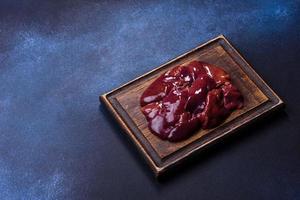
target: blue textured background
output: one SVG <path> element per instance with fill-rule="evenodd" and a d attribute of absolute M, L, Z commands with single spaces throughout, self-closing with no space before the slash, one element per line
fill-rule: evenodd
<path fill-rule="evenodd" d="M 60 1 L 9 0 L 0 2 L 0 199 L 8 200 L 25 199 L 189 199 L 300 199 L 300 94 L 299 62 L 300 44 L 300 1 L 136 1 L 84 1 L 74 0 Z M 160 181 L 155 180 L 150 170 L 133 146 L 104 108 L 98 101 L 98 95 L 108 91 L 142 74 L 209 39 L 223 33 L 238 49 L 287 104 L 285 111 L 259 123 L 235 137 L 215 147 L 172 176 Z"/>

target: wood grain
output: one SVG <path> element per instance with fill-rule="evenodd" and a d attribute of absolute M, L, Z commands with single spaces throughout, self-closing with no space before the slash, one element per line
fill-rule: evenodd
<path fill-rule="evenodd" d="M 264 114 L 284 104 L 280 99 L 253 70 L 250 66 L 230 44 L 222 35 L 200 46 L 181 56 L 140 77 L 129 83 L 111 92 L 100 97 L 112 112 L 122 126 L 135 142 L 154 170 L 156 174 L 158 174 L 187 156 L 199 150 L 208 144 L 225 135 L 235 131 L 246 124 Z M 151 133 L 147 126 L 147 122 L 140 110 L 139 99 L 144 90 L 160 75 L 175 66 L 188 63 L 193 60 L 200 60 L 221 67 L 230 74 L 232 81 L 238 88 L 241 92 L 245 100 L 243 108 L 234 112 L 219 126 L 213 129 L 201 130 L 197 131 L 193 136 L 181 142 L 174 143 L 162 140 Z"/>

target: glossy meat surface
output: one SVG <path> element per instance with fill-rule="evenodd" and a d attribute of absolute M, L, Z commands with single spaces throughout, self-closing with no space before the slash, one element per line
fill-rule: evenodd
<path fill-rule="evenodd" d="M 193 61 L 186 65 L 177 66 L 160 76 L 145 90 L 140 99 L 141 109 L 148 122 L 148 126 L 152 133 L 156 135 L 162 139 L 174 142 L 180 141 L 185 139 L 192 135 L 197 129 L 201 128 L 206 129 L 216 127 L 228 117 L 233 110 L 243 108 L 243 97 L 236 87 L 231 83 L 229 75 L 222 69 L 213 65 L 198 61 Z"/>

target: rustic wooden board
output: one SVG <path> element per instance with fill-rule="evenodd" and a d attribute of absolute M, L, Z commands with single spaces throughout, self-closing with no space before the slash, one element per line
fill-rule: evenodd
<path fill-rule="evenodd" d="M 223 34 L 202 45 L 174 59 L 146 74 L 106 94 L 102 95 L 100 99 L 107 105 L 109 109 L 134 142 L 145 157 L 157 176 L 170 167 L 193 153 L 200 150 L 209 144 L 239 129 L 254 120 L 282 106 L 283 102 L 258 75 L 226 39 Z M 225 122 L 215 128 L 204 130 L 201 129 L 191 137 L 181 142 L 174 143 L 162 140 L 151 133 L 147 126 L 147 122 L 140 110 L 139 100 L 142 93 L 157 77 L 171 68 L 180 64 L 188 63 L 193 60 L 198 60 L 213 64 L 223 68 L 230 74 L 232 81 L 238 88 L 244 96 L 245 102 L 243 108 L 234 112 L 227 118 Z"/>

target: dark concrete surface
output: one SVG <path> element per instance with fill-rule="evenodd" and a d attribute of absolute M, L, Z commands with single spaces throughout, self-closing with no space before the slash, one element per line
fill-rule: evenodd
<path fill-rule="evenodd" d="M 300 199 L 300 80 L 299 76 L 300 32 L 300 1 L 127 1 L 29 0 L 7 1 L 0 1 L 0 199 L 8 200 L 27 199 L 215 199 Z M 133 145 L 123 133 L 104 107 L 98 101 L 98 95 L 108 91 L 142 74 L 209 39 L 223 33 L 254 67 L 257 71 L 283 99 L 287 105 L 285 110 L 242 131 L 239 136 L 233 137 L 217 145 L 158 182 Z"/>

